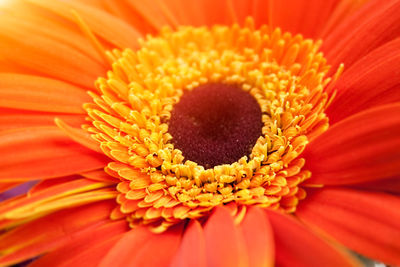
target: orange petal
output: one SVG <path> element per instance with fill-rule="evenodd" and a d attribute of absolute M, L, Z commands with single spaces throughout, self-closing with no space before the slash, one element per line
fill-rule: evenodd
<path fill-rule="evenodd" d="M 125 220 L 124 221 L 108 222 L 95 228 L 91 228 L 83 231 L 68 243 L 59 249 L 52 252 L 48 253 L 36 260 L 31 265 L 31 267 L 38 266 L 77 266 L 93 266 L 97 264 L 108 251 L 123 233 L 127 232 L 129 229 Z M 105 242 L 111 242 L 107 249 L 99 249 L 103 252 L 99 254 L 95 248 Z M 78 261 L 78 265 L 74 264 Z"/>
<path fill-rule="evenodd" d="M 28 75 L 16 74 L 0 73 L 0 107 L 23 109 L 28 110 L 53 112 L 66 113 L 84 114 L 85 112 L 82 106 L 85 102 L 90 102 L 90 96 L 82 89 L 61 81 L 52 79 Z"/>
<path fill-rule="evenodd" d="M 97 169 L 106 166 L 108 159 L 103 155 L 91 151 L 69 139 L 61 130 L 55 127 L 38 127 L 34 128 L 27 128 L 4 132 L 0 133 L 0 155 L 3 155 L 0 165 L 2 171 L 0 174 L 0 179 L 4 181 L 43 179 L 65 176 L 81 172 Z"/>
<path fill-rule="evenodd" d="M 273 232 L 270 224 L 266 216 L 264 211 L 260 208 L 256 207 L 252 207 L 246 214 L 241 224 L 241 226 L 246 244 L 249 257 L 249 266 L 256 266 L 263 267 L 274 266 L 274 243 Z"/>
<path fill-rule="evenodd" d="M 332 124 L 337 122 L 348 116 L 369 108 L 381 105 L 400 101 L 400 75 L 397 75 L 400 68 L 400 38 L 398 38 L 376 49 L 355 63 L 343 73 L 333 88 L 338 89 L 337 94 L 327 111 L 329 118 L 329 122 Z"/>
<path fill-rule="evenodd" d="M 192 220 L 189 225 L 185 230 L 183 238 L 179 248 L 170 266 L 183 267 L 189 266 L 194 267 L 203 267 L 207 266 L 206 256 L 206 252 L 205 239 L 202 226 L 200 224 L 197 220 Z"/>
<path fill-rule="evenodd" d="M 380 1 L 382 0 L 371 0 L 357 12 L 342 23 L 325 39 L 322 48 L 323 52 L 325 53 L 329 63 L 332 67 L 333 73 L 342 62 L 347 68 L 374 49 L 399 36 L 400 32 L 400 12 L 397 11 L 400 9 L 400 1 L 396 0 Z"/>
<path fill-rule="evenodd" d="M 356 261 L 348 254 L 335 248 L 312 232 L 307 228 L 291 216 L 270 210 L 267 210 L 267 214 L 274 231 L 275 242 L 276 262 L 276 266 L 296 266 L 300 267 L 317 266 L 331 267 L 358 266 Z"/>
<path fill-rule="evenodd" d="M 51 39 L 48 35 L 40 34 L 30 31 L 25 28 L 18 25 L 14 26 L 10 26 L 7 22 L 0 20 L 0 57 L 17 64 L 45 75 L 87 88 L 94 88 L 94 80 L 99 76 L 103 75 L 106 71 L 105 66 L 90 58 L 85 54 L 78 50 L 65 44 L 59 40 Z"/>
<path fill-rule="evenodd" d="M 380 180 L 378 181 L 373 181 L 365 183 L 357 184 L 351 187 L 354 188 L 366 189 L 370 190 L 384 192 L 398 194 L 400 194 L 400 180 L 397 176 L 396 178 Z"/>
<path fill-rule="evenodd" d="M 152 233 L 145 227 L 134 229 L 124 235 L 109 252 L 104 258 L 99 266 L 168 266 L 179 246 L 181 237 L 182 227 L 178 226 L 169 229 L 165 232 L 161 234 L 156 234 Z M 157 252 L 156 256 L 153 252 Z"/>
<path fill-rule="evenodd" d="M 336 188 L 325 188 L 308 195 L 306 199 L 301 202 L 296 213 L 298 217 L 309 225 L 317 229 L 322 230 L 348 247 L 370 258 L 378 260 L 389 264 L 400 265 L 400 198 L 389 194 Z"/>
<path fill-rule="evenodd" d="M 232 216 L 227 208 L 221 206 L 216 208 L 214 212 L 208 220 L 204 228 L 204 233 L 206 242 L 207 266 L 219 266 L 223 267 L 244 266 L 248 266 L 248 256 L 244 243 L 245 241 L 243 235 L 239 229 L 235 224 Z"/>
<path fill-rule="evenodd" d="M 89 179 L 95 180 L 98 181 L 108 182 L 115 183 L 120 182 L 120 180 L 111 176 L 105 172 L 103 168 L 100 169 L 81 173 L 81 175 Z"/>
<path fill-rule="evenodd" d="M 277 1 L 270 1 L 270 25 L 274 27 L 279 27 L 284 31 L 288 31 L 294 34 L 299 33 L 307 37 L 315 37 L 319 36 L 325 23 L 328 19 L 338 1 L 336 0 L 323 1 L 315 0 L 281 0 Z"/>
<path fill-rule="evenodd" d="M 22 261 L 39 255 L 45 252 L 63 245 L 66 241 L 70 241 L 74 233 L 108 218 L 112 209 L 115 205 L 115 201 L 105 201 L 72 209 L 67 209 L 28 223 L 7 232 L 0 236 L 0 256 L 0 264 L 6 265 Z"/>
<path fill-rule="evenodd" d="M 306 168 L 312 172 L 312 177 L 306 182 L 312 184 L 350 184 L 397 177 L 400 175 L 400 129 L 400 103 L 396 103 L 361 112 L 346 119 L 334 125 L 308 145 L 304 153 L 306 161 Z"/>
<path fill-rule="evenodd" d="M 28 211 L 33 208 L 36 211 L 43 208 L 48 204 L 63 199 L 67 199 L 67 197 L 101 188 L 107 187 L 109 183 L 102 183 L 86 179 L 62 178 L 50 183 L 40 183 L 30 190 L 28 196 L 4 203 L 0 207 L 0 219 L 9 218 L 18 218 L 18 213 L 22 216 L 29 216 Z"/>
<path fill-rule="evenodd" d="M 88 132 L 82 129 L 78 128 L 74 128 L 69 125 L 57 117 L 55 120 L 55 124 L 68 135 L 71 139 L 84 146 L 96 152 L 101 153 L 102 153 L 99 142 L 95 141 Z"/>
<path fill-rule="evenodd" d="M 55 18 L 54 16 L 50 17 L 42 12 L 39 13 L 36 7 L 28 4 L 26 2 L 21 5 L 10 7 L 1 18 L 2 23 L 4 23 L 6 27 L 11 27 L 20 29 L 20 30 L 34 35 L 43 36 L 67 45 L 81 52 L 101 65 L 107 66 L 100 55 L 94 50 L 92 45 L 90 42 L 75 25 L 71 26 L 60 22 L 59 18 Z M 24 1 L 14 0 L 16 2 L 22 2 Z"/>
<path fill-rule="evenodd" d="M 54 119 L 56 116 L 64 121 L 70 125 L 74 127 L 79 127 L 83 124 L 87 123 L 85 115 L 76 114 L 52 113 L 47 112 L 31 111 L 16 109 L 0 108 L 0 131 L 9 130 L 20 128 L 38 127 L 45 126 L 55 126 Z"/>
<path fill-rule="evenodd" d="M 75 18 L 69 10 L 76 10 L 88 25 L 93 32 L 104 39 L 106 41 L 122 49 L 129 48 L 133 48 L 137 47 L 138 39 L 142 37 L 140 33 L 123 21 L 102 10 L 86 5 L 81 2 L 53 1 L 50 2 L 46 0 L 30 0 L 28 1 L 54 13 L 64 18 L 75 22 Z"/>
<path fill-rule="evenodd" d="M 181 25 L 206 26 L 211 26 L 217 24 L 226 24 L 231 25 L 235 20 L 232 10 L 234 7 L 233 5 L 229 6 L 229 1 L 218 1 L 208 0 L 196 1 L 174 0 L 166 0 L 164 7 L 160 6 L 165 10 L 166 6 L 172 15 L 168 17 L 173 18 Z M 149 16 L 154 15 L 154 13 L 149 13 Z M 132 0 L 129 2 L 135 3 L 136 1 Z M 146 1 L 151 4 L 153 1 Z M 170 24 L 174 25 L 173 24 L 170 19 Z M 159 1 L 161 3 L 165 1 Z"/>
<path fill-rule="evenodd" d="M 103 6 L 97 8 L 105 8 L 108 13 L 112 13 L 114 16 L 119 18 L 128 23 L 136 30 L 142 33 L 143 35 L 148 34 L 153 34 L 158 32 L 154 27 L 141 13 L 134 9 L 129 5 L 129 1 L 107 1 L 105 2 L 103 1 L 99 4 Z M 157 7 L 159 5 L 152 5 Z"/>
<path fill-rule="evenodd" d="M 144 21 L 148 23 L 153 28 L 159 30 L 163 27 L 171 24 L 166 16 L 166 15 L 163 11 L 162 6 L 170 6 L 165 4 L 161 1 L 151 1 L 145 0 L 141 1 L 127 0 L 126 2 L 135 13 L 142 17 Z M 141 26 L 139 23 L 138 25 L 139 29 Z"/>

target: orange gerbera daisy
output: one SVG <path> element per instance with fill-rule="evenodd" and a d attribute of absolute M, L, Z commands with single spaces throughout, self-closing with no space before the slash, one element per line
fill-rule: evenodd
<path fill-rule="evenodd" d="M 0 2 L 0 193 L 29 182 L 38 182 L 28 192 L 0 202 L 0 265 L 11 265 L 34 259 L 30 266 L 354 266 L 360 264 L 345 248 L 389 264 L 400 265 L 400 86 L 400 0 L 344 0 L 196 1 L 174 0 L 159 1 L 127 0 L 15 0 Z"/>

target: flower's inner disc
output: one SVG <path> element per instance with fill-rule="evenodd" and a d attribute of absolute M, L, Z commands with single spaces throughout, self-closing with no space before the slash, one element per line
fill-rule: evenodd
<path fill-rule="evenodd" d="M 212 83 L 199 86 L 190 91 L 186 91 L 172 111 L 168 131 L 173 137 L 172 142 L 177 149 L 181 150 L 186 160 L 189 160 L 203 166 L 207 169 L 218 165 L 229 164 L 235 162 L 244 156 L 249 156 L 257 140 L 262 134 L 262 112 L 255 98 L 243 90 L 239 85 L 229 84 Z"/>

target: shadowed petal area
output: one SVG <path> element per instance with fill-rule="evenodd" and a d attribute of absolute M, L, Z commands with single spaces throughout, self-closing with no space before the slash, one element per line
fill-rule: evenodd
<path fill-rule="evenodd" d="M 396 103 L 368 110 L 354 115 L 336 124 L 308 145 L 304 153 L 306 161 L 306 168 L 310 170 L 313 175 L 306 183 L 313 184 L 350 184 L 397 177 L 400 175 L 400 103 Z"/>
<path fill-rule="evenodd" d="M 318 229 L 322 229 L 331 236 L 348 247 L 368 257 L 382 261 L 389 264 L 400 265 L 400 199 L 390 194 L 334 188 L 324 188 L 324 190 L 317 190 L 308 196 L 299 206 L 296 212 L 297 216 L 309 225 Z"/>
<path fill-rule="evenodd" d="M 340 266 L 358 266 L 356 261 L 348 254 L 330 245 L 291 216 L 282 214 L 271 210 L 266 210 L 267 214 L 272 227 L 274 228 L 276 262 L 277 266 L 296 266 L 300 267 L 317 266 L 335 267 Z"/>
<path fill-rule="evenodd" d="M 228 209 L 222 206 L 218 206 L 208 220 L 204 228 L 204 232 L 206 241 L 207 263 L 207 266 L 229 267 L 240 266 L 248 266 L 248 257 L 244 242 L 244 238 L 242 233 L 237 226 L 235 226 L 233 218 Z"/>
<path fill-rule="evenodd" d="M 52 252 L 48 253 L 41 257 L 32 264 L 31 267 L 38 266 L 93 266 L 101 261 L 105 254 L 120 237 L 122 237 L 122 234 L 129 230 L 127 223 L 124 219 L 123 221 L 109 222 L 100 225 L 86 230 L 75 237 L 63 247 Z M 77 265 L 72 263 L 80 263 Z"/>
<path fill-rule="evenodd" d="M 355 188 L 366 189 L 373 191 L 381 191 L 389 193 L 400 194 L 400 180 L 397 176 L 396 178 L 386 179 L 377 181 L 373 181 L 354 185 L 353 187 Z"/>
<path fill-rule="evenodd" d="M 325 40 L 321 49 L 325 53 L 329 63 L 332 67 L 331 71 L 334 71 L 342 62 L 348 68 L 356 61 L 376 48 L 400 35 L 400 12 L 398 12 L 400 5 L 400 1 L 396 0 L 380 1 L 382 0 L 372 0 L 352 16 L 349 17 L 334 30 Z"/>
<path fill-rule="evenodd" d="M 273 230 L 264 211 L 260 208 L 256 207 L 252 207 L 246 214 L 241 224 L 241 228 L 245 241 L 249 258 L 249 266 L 254 267 L 258 266 L 261 267 L 270 267 L 274 266 L 274 245 Z"/>
<path fill-rule="evenodd" d="M 70 241 L 73 235 L 86 228 L 94 225 L 109 217 L 111 210 L 115 205 L 114 201 L 103 201 L 98 203 L 71 209 L 66 209 L 25 224 L 15 229 L 0 235 L 0 255 L 7 250 L 7 255 L 0 258 L 0 265 L 7 265 L 28 259 L 36 256 L 42 253 L 61 246 Z"/>
<path fill-rule="evenodd" d="M 205 267 L 207 262 L 206 257 L 206 250 L 204 232 L 202 227 L 200 223 L 196 220 L 192 220 L 189 225 L 185 230 L 183 238 L 179 248 L 170 266 L 183 267 L 189 266 L 194 267 Z"/>
<path fill-rule="evenodd" d="M 140 227 L 132 230 L 123 235 L 123 236 L 108 253 L 101 262 L 99 266 L 103 267 L 114 266 L 142 266 L 146 267 L 157 266 L 168 266 L 180 244 L 182 231 L 182 224 L 169 229 L 162 234 L 157 234 L 150 232 L 146 227 Z"/>
<path fill-rule="evenodd" d="M 351 115 L 369 108 L 399 101 L 400 97 L 400 38 L 398 38 L 376 49 L 358 61 L 345 71 L 333 88 L 338 89 L 337 94 L 333 101 L 327 110 L 330 124 L 334 124 Z"/>
<path fill-rule="evenodd" d="M 92 151 L 74 142 L 59 129 L 55 127 L 38 127 L 36 128 L 25 128 L 7 131 L 0 133 L 0 154 L 3 155 L 0 165 L 2 171 L 0 175 L 0 180 L 6 181 L 25 180 L 44 179 L 64 176 L 86 171 L 97 169 L 106 166 L 109 160 L 103 155 Z"/>

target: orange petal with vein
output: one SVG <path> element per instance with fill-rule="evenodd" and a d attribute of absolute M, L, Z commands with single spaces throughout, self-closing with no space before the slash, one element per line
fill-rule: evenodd
<path fill-rule="evenodd" d="M 380 1 L 382 0 L 371 0 L 352 16 L 350 16 L 332 31 L 332 32 L 325 40 L 321 48 L 332 67 L 331 71 L 335 71 L 338 66 L 343 63 L 348 69 L 356 60 L 361 58 L 376 48 L 399 36 L 400 32 L 400 14 L 398 11 L 400 7 L 400 2 L 396 0 Z"/>
<path fill-rule="evenodd" d="M 345 118 L 358 112 L 377 106 L 400 101 L 400 75 L 397 75 L 400 65 L 400 37 L 376 49 L 358 61 L 345 71 L 339 79 L 333 88 L 338 89 L 337 94 L 326 112 L 329 117 L 329 122 L 332 124 L 336 123 Z"/>
<path fill-rule="evenodd" d="M 308 145 L 304 153 L 306 161 L 306 168 L 312 172 L 312 177 L 305 183 L 316 184 L 353 184 L 363 182 L 373 181 L 397 177 L 400 175 L 400 144 L 400 103 L 397 103 L 368 110 L 354 115 L 334 125 Z"/>

